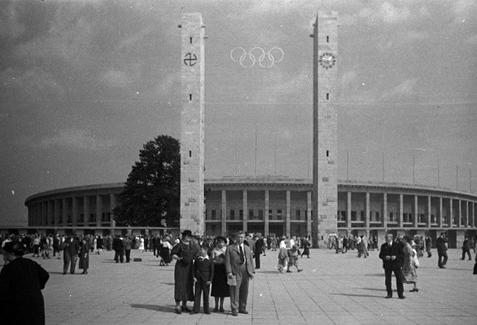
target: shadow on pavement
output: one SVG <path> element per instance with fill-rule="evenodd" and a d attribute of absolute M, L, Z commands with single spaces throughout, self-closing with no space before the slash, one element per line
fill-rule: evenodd
<path fill-rule="evenodd" d="M 133 304 L 129 305 L 133 308 L 136 308 L 152 310 L 160 312 L 174 312 L 174 306 L 172 305 L 162 306 L 158 305 L 144 304 Z"/>
<path fill-rule="evenodd" d="M 384 273 L 367 273 L 369 274 L 364 274 L 364 276 L 371 277 L 384 277 Z"/>
<path fill-rule="evenodd" d="M 384 298 L 384 296 L 382 295 L 374 295 L 360 294 L 342 293 L 333 293 L 329 295 L 333 295 L 345 296 L 354 297 L 360 297 L 377 298 Z"/>

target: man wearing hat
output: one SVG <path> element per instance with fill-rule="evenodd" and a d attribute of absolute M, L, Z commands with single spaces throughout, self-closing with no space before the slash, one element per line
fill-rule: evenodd
<path fill-rule="evenodd" d="M 41 292 L 49 278 L 48 272 L 42 268 L 39 264 L 29 259 L 23 258 L 24 250 L 24 246 L 17 240 L 5 244 L 3 248 L 3 256 L 5 264 L 0 273 L 0 316 L 3 324 L 45 324 L 45 315 L 44 300 Z"/>

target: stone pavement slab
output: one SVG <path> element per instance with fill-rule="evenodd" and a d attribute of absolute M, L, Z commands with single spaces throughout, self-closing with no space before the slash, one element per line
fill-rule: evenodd
<path fill-rule="evenodd" d="M 132 262 L 128 264 L 117 264 L 112 260 L 113 252 L 105 252 L 101 255 L 91 255 L 89 275 L 61 275 L 62 261 L 57 259 L 35 259 L 50 272 L 50 279 L 43 293 L 45 297 L 47 324 L 213 324 L 227 325 L 260 324 L 403 324 L 477 324 L 477 276 L 472 275 L 473 262 L 461 261 L 458 250 L 449 250 L 448 269 L 442 270 L 437 268 L 437 257 L 422 258 L 418 274 L 419 293 L 410 293 L 411 285 L 405 285 L 407 299 L 385 299 L 384 275 L 377 252 L 371 252 L 368 259 L 357 258 L 355 252 L 337 254 L 329 250 L 311 250 L 311 259 L 300 259 L 299 264 L 305 270 L 300 273 L 278 273 L 275 269 L 277 252 L 270 252 L 262 258 L 262 269 L 257 271 L 255 279 L 250 282 L 248 315 L 231 316 L 228 297 L 225 304 L 226 314 L 219 313 L 190 315 L 186 314 L 176 315 L 173 310 L 174 305 L 173 294 L 174 287 L 173 266 L 160 267 L 156 258 L 150 253 L 133 252 L 133 257 L 142 257 L 142 262 Z M 209 304 L 214 304 L 212 297 Z"/>

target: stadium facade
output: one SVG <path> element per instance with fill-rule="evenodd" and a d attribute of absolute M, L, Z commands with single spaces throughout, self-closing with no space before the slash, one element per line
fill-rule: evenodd
<path fill-rule="evenodd" d="M 365 234 L 382 242 L 386 230 L 413 235 L 429 233 L 434 239 L 445 230 L 448 234 L 450 247 L 458 247 L 466 235 L 475 236 L 477 228 L 477 195 L 443 188 L 395 183 L 385 183 L 338 181 L 337 217 L 339 234 Z M 269 234 L 294 236 L 307 236 L 311 234 L 313 210 L 312 197 L 313 185 L 311 180 L 282 177 L 224 177 L 216 179 L 206 179 L 204 188 L 206 208 L 205 219 L 207 235 L 224 234 L 239 230 Z M 108 232 L 116 230 L 112 212 L 118 201 L 118 196 L 123 187 L 124 183 L 113 183 L 57 189 L 36 194 L 27 198 L 25 204 L 28 209 L 28 226 L 46 229 L 75 229 L 79 231 Z"/>

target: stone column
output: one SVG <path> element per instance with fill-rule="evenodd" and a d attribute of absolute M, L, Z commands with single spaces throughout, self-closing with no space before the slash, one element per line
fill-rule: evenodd
<path fill-rule="evenodd" d="M 431 218 L 432 212 L 432 200 L 431 196 L 428 196 L 428 209 L 427 213 L 428 211 L 427 222 L 427 228 L 430 228 L 431 226 L 431 222 L 432 222 Z"/>
<path fill-rule="evenodd" d="M 307 223 L 306 227 L 307 231 L 307 235 L 309 235 L 310 236 L 312 231 L 311 226 L 312 228 L 312 216 L 311 218 L 312 212 L 312 192 L 308 191 L 307 194 Z"/>
<path fill-rule="evenodd" d="M 453 202 L 453 198 L 449 198 L 449 211 L 450 209 L 449 222 L 448 227 L 452 228 L 454 225 L 454 219 Z"/>
<path fill-rule="evenodd" d="M 67 225 L 68 213 L 68 205 L 67 198 L 63 198 L 62 201 L 62 225 L 65 226 Z"/>
<path fill-rule="evenodd" d="M 89 202 L 89 198 L 88 196 L 84 196 L 83 199 L 83 216 L 84 214 L 83 225 L 85 226 L 89 225 L 89 217 L 90 209 Z"/>
<path fill-rule="evenodd" d="M 78 208 L 77 199 L 76 197 L 72 197 L 72 226 L 75 227 L 77 226 L 78 212 Z"/>
<path fill-rule="evenodd" d="M 54 205 L 55 208 L 54 213 L 54 224 L 55 226 L 59 226 L 60 207 L 60 200 L 56 199 L 55 198 Z"/>
<path fill-rule="evenodd" d="M 291 235 L 291 221 L 290 223 L 291 215 L 291 194 L 289 190 L 287 190 L 286 193 L 286 218 L 285 223 L 286 231 L 286 236 L 290 237 Z"/>
<path fill-rule="evenodd" d="M 111 218 L 110 223 L 111 227 L 114 228 L 116 227 L 116 223 L 115 223 L 113 210 L 116 206 L 116 198 L 114 193 L 111 193 L 110 196 L 110 214 Z"/>
<path fill-rule="evenodd" d="M 221 232 L 224 237 L 226 234 L 226 229 L 227 211 L 226 192 L 226 190 L 222 190 L 221 193 Z"/>
<path fill-rule="evenodd" d="M 242 205 L 243 213 L 243 231 L 246 232 L 248 231 L 248 205 L 247 190 L 243 190 L 243 207 Z"/>
<path fill-rule="evenodd" d="M 419 212 L 418 205 L 418 196 L 416 195 L 414 195 L 414 214 L 413 225 L 416 229 L 418 227 L 418 223 L 419 219 L 418 216 Z"/>
<path fill-rule="evenodd" d="M 270 232 L 269 227 L 269 190 L 265 190 L 265 200 L 264 223 L 265 227 L 264 232 L 267 237 L 268 236 Z"/>
<path fill-rule="evenodd" d="M 365 197 L 365 221 L 366 233 L 368 233 L 370 225 L 370 193 L 368 192 L 366 192 Z"/>
<path fill-rule="evenodd" d="M 403 226 L 403 194 L 400 194 L 399 197 L 399 227 L 402 228 Z"/>
<path fill-rule="evenodd" d="M 347 223 L 348 232 L 349 232 L 351 227 L 352 227 L 351 219 L 352 203 L 352 194 L 349 190 L 347 193 L 347 205 L 346 207 Z"/>
<path fill-rule="evenodd" d="M 458 215 L 457 226 L 458 228 L 462 227 L 461 221 L 462 217 L 462 204 L 460 198 L 458 201 Z"/>
<path fill-rule="evenodd" d="M 101 227 L 102 219 L 102 197 L 101 195 L 97 195 L 96 198 L 96 227 Z"/>
<path fill-rule="evenodd" d="M 441 227 L 442 227 L 443 223 L 443 198 L 441 195 L 439 198 L 439 209 L 438 226 Z"/>
<path fill-rule="evenodd" d="M 383 193 L 383 218 L 382 216 L 383 223 L 383 227 L 386 228 L 387 228 L 388 224 L 388 220 L 389 218 L 388 213 L 387 196 L 387 192 Z"/>

